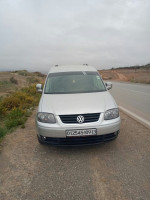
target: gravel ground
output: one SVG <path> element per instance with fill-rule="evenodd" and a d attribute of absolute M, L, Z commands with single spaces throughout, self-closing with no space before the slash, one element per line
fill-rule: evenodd
<path fill-rule="evenodd" d="M 36 137 L 34 121 L 34 113 L 27 122 L 25 129 L 18 129 L 13 133 L 6 136 L 2 143 L 2 149 L 0 155 L 0 200 L 53 200 L 57 199 L 66 200 L 112 200 L 124 199 L 143 200 L 150 200 L 150 130 L 149 130 L 132 119 L 121 113 L 122 122 L 120 135 L 117 140 L 104 144 L 80 147 L 56 147 L 38 144 Z"/>

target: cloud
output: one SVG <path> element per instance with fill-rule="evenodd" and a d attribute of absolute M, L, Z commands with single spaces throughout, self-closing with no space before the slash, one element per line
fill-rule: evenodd
<path fill-rule="evenodd" d="M 77 64 L 88 63 L 97 67 L 107 68 L 111 67 L 132 65 L 137 64 L 144 64 L 150 62 L 150 20 L 150 0 L 139 1 L 141 0 L 113 0 L 92 0 L 78 0 L 74 1 L 64 0 L 63 1 L 59 0 L 54 1 L 50 0 L 12 0 L 0 0 L 0 69 L 3 70 L 24 69 L 25 68 L 32 71 L 43 70 L 47 71 L 53 64 Z"/>

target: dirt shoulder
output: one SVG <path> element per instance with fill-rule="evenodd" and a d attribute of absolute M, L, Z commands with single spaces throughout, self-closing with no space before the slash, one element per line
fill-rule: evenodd
<path fill-rule="evenodd" d="M 121 112 L 121 117 L 122 121 L 120 134 L 117 140 L 104 144 L 92 146 L 80 147 L 61 147 L 43 146 L 39 144 L 36 138 L 36 134 L 34 122 L 35 111 L 32 116 L 27 121 L 25 129 L 18 128 L 14 133 L 6 136 L 2 143 L 2 149 L 0 155 L 0 199 L 3 200 L 9 199 L 10 200 L 31 200 L 40 200 L 59 199 L 63 200 L 80 199 L 95 199 L 99 200 L 122 199 L 139 199 L 150 200 L 150 174 L 149 170 L 150 162 L 150 134 L 149 130 Z"/>

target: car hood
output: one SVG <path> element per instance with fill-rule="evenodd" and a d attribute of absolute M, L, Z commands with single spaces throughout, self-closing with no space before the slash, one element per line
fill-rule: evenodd
<path fill-rule="evenodd" d="M 76 114 L 93 113 L 104 112 L 107 110 L 114 108 L 118 107 L 117 106 L 113 98 L 108 91 L 104 91 L 104 92 L 91 93 L 65 94 L 43 94 L 39 105 L 39 112 L 44 112 L 53 113 L 56 115 L 72 114 Z"/>

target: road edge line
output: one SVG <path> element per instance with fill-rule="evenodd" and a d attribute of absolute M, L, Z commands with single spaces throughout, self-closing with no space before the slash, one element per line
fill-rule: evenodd
<path fill-rule="evenodd" d="M 134 119 L 135 120 L 149 129 L 150 129 L 150 122 L 144 119 L 133 113 L 125 108 L 121 106 L 119 106 L 119 109 L 130 117 Z"/>

